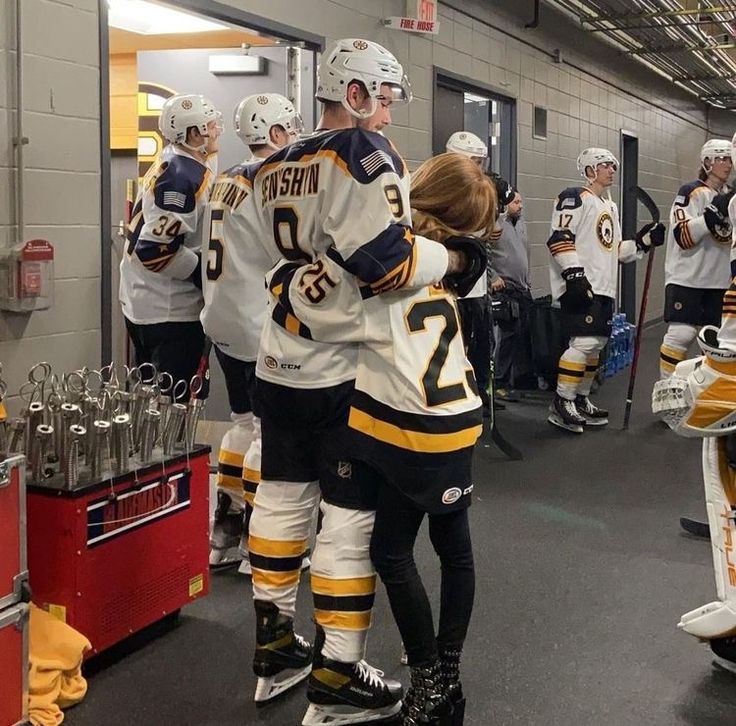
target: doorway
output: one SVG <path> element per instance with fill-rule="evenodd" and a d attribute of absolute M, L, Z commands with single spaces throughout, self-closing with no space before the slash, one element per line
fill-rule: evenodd
<path fill-rule="evenodd" d="M 243 160 L 249 153 L 232 130 L 232 112 L 242 98 L 253 93 L 278 92 L 290 98 L 303 116 L 306 128 L 313 128 L 315 116 L 314 86 L 317 54 L 323 39 L 306 34 L 300 41 L 298 31 L 282 28 L 233 8 L 213 16 L 216 3 L 188 0 L 178 3 L 143 0 L 100 0 L 102 131 L 102 322 L 102 361 L 129 362 L 130 348 L 118 300 L 119 266 L 124 249 L 125 229 L 137 190 L 137 184 L 164 146 L 158 128 L 158 117 L 165 98 L 177 93 L 196 93 L 208 97 L 223 114 L 225 125 L 217 166 L 221 171 Z M 223 420 L 230 415 L 223 379 L 218 365 L 213 365 L 208 409 L 211 418 Z"/>

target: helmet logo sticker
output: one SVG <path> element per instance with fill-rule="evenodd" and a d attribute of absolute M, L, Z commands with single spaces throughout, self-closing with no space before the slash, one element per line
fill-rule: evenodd
<path fill-rule="evenodd" d="M 267 105 L 269 100 L 267 96 L 262 95 L 257 97 L 257 103 L 258 103 L 262 105 Z"/>
<path fill-rule="evenodd" d="M 183 109 L 186 110 L 191 110 L 193 106 L 192 102 L 188 99 L 184 99 L 181 104 Z"/>
<path fill-rule="evenodd" d="M 362 40 L 356 40 L 353 42 L 353 46 L 358 50 L 366 50 L 368 47 L 368 43 Z"/>

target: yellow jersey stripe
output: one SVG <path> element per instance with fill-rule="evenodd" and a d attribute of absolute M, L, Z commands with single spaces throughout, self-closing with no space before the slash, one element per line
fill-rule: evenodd
<path fill-rule="evenodd" d="M 426 433 L 403 429 L 397 426 L 373 417 L 366 413 L 351 406 L 348 426 L 377 440 L 405 449 L 422 453 L 447 453 L 473 446 L 482 432 L 482 425 L 478 425 L 450 433 Z"/>

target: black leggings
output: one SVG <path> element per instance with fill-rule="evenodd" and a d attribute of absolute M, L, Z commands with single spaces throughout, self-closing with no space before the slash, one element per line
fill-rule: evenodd
<path fill-rule="evenodd" d="M 430 603 L 414 560 L 413 551 L 419 528 L 425 515 L 414 503 L 385 480 L 380 487 L 375 523 L 370 548 L 372 561 L 386 588 L 392 611 L 406 649 L 409 665 L 416 666 L 432 663 L 438 658 L 438 649 L 461 649 L 466 636 L 473 605 L 475 582 L 474 567 L 467 508 L 440 515 L 428 515 L 430 540 L 441 562 L 441 597 L 439 627 L 436 638 Z"/>

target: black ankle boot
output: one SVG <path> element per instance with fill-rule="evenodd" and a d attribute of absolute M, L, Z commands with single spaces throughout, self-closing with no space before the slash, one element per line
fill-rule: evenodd
<path fill-rule="evenodd" d="M 411 683 L 403 702 L 401 713 L 403 726 L 452 726 L 451 707 L 446 694 L 442 677 L 440 662 L 438 660 L 426 667 L 411 667 L 410 671 Z"/>
<path fill-rule="evenodd" d="M 451 722 L 452 726 L 463 726 L 466 699 L 465 698 L 459 676 L 459 665 L 462 651 L 460 649 L 446 648 L 440 648 L 440 659 L 441 673 L 448 700 L 452 710 L 452 718 Z"/>

